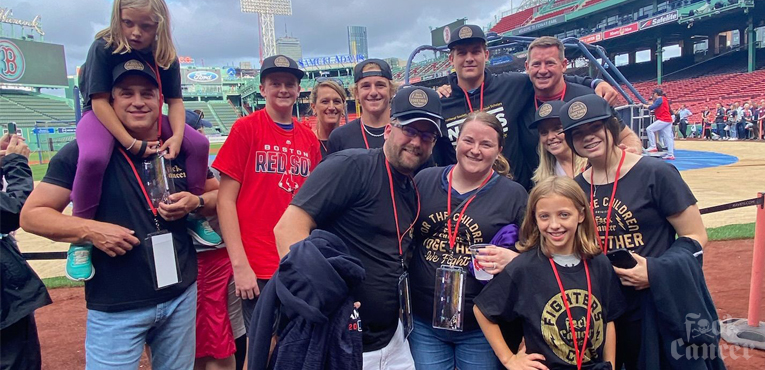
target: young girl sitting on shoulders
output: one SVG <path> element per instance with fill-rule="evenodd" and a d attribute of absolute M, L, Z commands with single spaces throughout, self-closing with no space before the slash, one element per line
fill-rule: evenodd
<path fill-rule="evenodd" d="M 621 313 L 624 304 L 618 279 L 607 257 L 600 252 L 593 220 L 585 195 L 577 183 L 567 177 L 550 177 L 537 184 L 531 193 L 521 233 L 521 254 L 493 279 L 475 299 L 474 311 L 479 324 L 495 353 L 507 369 L 611 369 L 615 360 L 616 336 L 613 322 Z M 517 321 L 522 322 L 525 346 L 516 353 L 512 352 L 503 338 L 499 323 Z"/>
<path fill-rule="evenodd" d="M 99 206 L 104 173 L 111 157 L 116 140 L 126 151 L 140 157 L 167 151 L 165 157 L 173 159 L 181 152 L 185 161 L 189 193 L 203 195 L 206 178 L 209 149 L 209 142 L 205 136 L 193 129 L 185 129 L 185 112 L 182 100 L 180 66 L 170 32 L 170 20 L 167 5 L 163 0 L 114 0 L 109 27 L 97 33 L 95 40 L 89 49 L 85 63 L 80 70 L 79 85 L 83 101 L 83 116 L 77 124 L 76 138 L 79 149 L 78 163 L 71 195 L 74 216 L 90 219 L 94 217 Z M 117 117 L 110 100 L 112 91 L 112 71 L 119 63 L 134 69 L 150 68 L 158 78 L 160 110 L 164 101 L 168 104 L 168 117 L 159 116 L 159 136 L 156 141 L 137 140 L 130 135 Z M 74 245 L 70 247 L 67 265 L 67 276 L 74 280 L 89 280 L 95 273 L 90 264 L 91 245 Z M 146 113 L 137 111 L 131 114 Z"/>

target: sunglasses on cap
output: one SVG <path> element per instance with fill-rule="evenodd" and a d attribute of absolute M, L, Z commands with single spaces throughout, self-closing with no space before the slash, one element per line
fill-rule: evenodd
<path fill-rule="evenodd" d="M 333 82 L 339 85 L 339 86 L 344 87 L 344 84 L 342 80 L 338 78 L 334 77 L 318 77 L 314 79 L 316 83 L 320 83 L 330 81 L 328 82 Z"/>
<path fill-rule="evenodd" d="M 394 127 L 401 129 L 405 136 L 412 138 L 419 136 L 422 141 L 426 143 L 434 143 L 437 138 L 437 134 L 429 131 L 422 131 L 412 127 L 408 125 L 404 126 L 401 125 L 396 122 L 392 122 L 391 125 Z"/>

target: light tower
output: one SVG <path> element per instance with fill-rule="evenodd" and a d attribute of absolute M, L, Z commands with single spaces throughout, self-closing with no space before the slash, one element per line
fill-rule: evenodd
<path fill-rule="evenodd" d="M 274 15 L 292 15 L 291 0 L 240 0 L 241 12 L 246 13 L 257 13 L 260 27 L 260 38 L 259 42 L 260 48 L 260 63 L 265 58 L 276 54 L 276 43 Z"/>

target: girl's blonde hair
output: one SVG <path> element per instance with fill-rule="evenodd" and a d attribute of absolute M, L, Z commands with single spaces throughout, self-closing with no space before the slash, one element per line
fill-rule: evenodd
<path fill-rule="evenodd" d="M 532 180 L 535 184 L 539 183 L 549 177 L 556 176 L 555 168 L 557 161 L 554 155 L 545 150 L 542 145 L 538 145 L 538 152 L 540 160 L 539 165 L 533 175 Z M 573 150 L 569 148 L 572 156 L 572 172 L 574 177 L 583 172 L 587 164 L 587 160 L 575 154 Z"/>
<path fill-rule="evenodd" d="M 494 115 L 481 111 L 476 111 L 467 115 L 464 121 L 459 126 L 460 137 L 464 127 L 468 122 L 477 121 L 486 125 L 495 130 L 497 134 L 498 138 L 499 155 L 491 167 L 499 174 L 512 179 L 511 168 L 510 164 L 507 159 L 503 156 L 502 151 L 505 138 L 504 135 L 502 126 L 499 120 Z"/>
<path fill-rule="evenodd" d="M 548 257 L 552 254 L 547 250 L 544 239 L 539 230 L 536 219 L 536 206 L 540 199 L 554 195 L 558 195 L 571 200 L 577 210 L 584 215 L 584 220 L 579 224 L 575 233 L 573 251 L 584 259 L 591 258 L 601 253 L 598 241 L 599 236 L 596 230 L 593 217 L 583 191 L 574 180 L 567 177 L 553 176 L 539 182 L 530 193 L 525 217 L 521 229 L 521 240 L 518 250 L 524 252 L 540 245 L 540 251 Z"/>
<path fill-rule="evenodd" d="M 96 39 L 103 38 L 106 42 L 106 48 L 114 48 L 113 54 L 125 54 L 133 51 L 128 42 L 127 35 L 122 35 L 121 21 L 121 11 L 124 9 L 142 9 L 149 8 L 152 18 L 157 24 L 156 40 L 152 43 L 153 54 L 155 62 L 158 66 L 164 69 L 168 69 L 177 59 L 177 53 L 172 41 L 170 26 L 170 20 L 168 8 L 164 0 L 114 0 L 111 19 L 109 27 L 102 30 L 96 34 Z"/>

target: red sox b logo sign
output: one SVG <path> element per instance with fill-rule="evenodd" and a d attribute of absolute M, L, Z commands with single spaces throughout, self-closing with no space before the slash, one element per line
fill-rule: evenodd
<path fill-rule="evenodd" d="M 21 79 L 24 73 L 25 67 L 25 62 L 23 54 L 18 46 L 14 43 L 8 40 L 2 39 L 0 42 L 0 81 L 9 82 L 15 82 Z"/>

